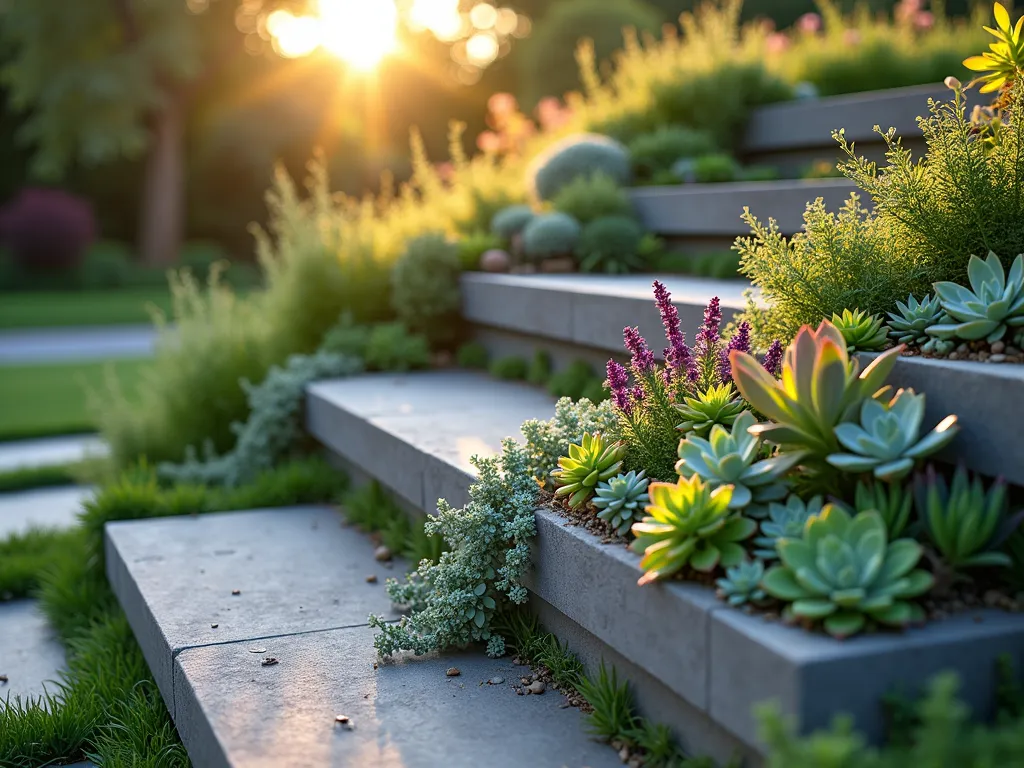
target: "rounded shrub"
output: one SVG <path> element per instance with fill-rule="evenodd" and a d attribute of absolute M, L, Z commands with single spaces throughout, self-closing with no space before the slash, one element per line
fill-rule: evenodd
<path fill-rule="evenodd" d="M 536 217 L 529 205 L 513 205 L 502 209 L 492 218 L 490 226 L 491 233 L 505 240 L 509 240 L 521 232 Z"/>
<path fill-rule="evenodd" d="M 556 211 L 535 217 L 523 232 L 523 251 L 528 258 L 535 260 L 571 254 L 579 240 L 581 229 L 579 222 L 568 214 Z"/>
<path fill-rule="evenodd" d="M 694 179 L 699 183 L 715 183 L 732 181 L 736 179 L 739 169 L 738 163 L 728 154 L 717 153 L 703 156 L 696 159 L 693 166 Z"/>
<path fill-rule="evenodd" d="M 504 246 L 503 238 L 495 234 L 478 231 L 459 240 L 457 245 L 460 264 L 464 271 L 471 271 L 480 269 L 481 256 L 489 250 L 500 249 Z"/>
<path fill-rule="evenodd" d="M 0 243 L 7 249 L 16 265 L 27 272 L 63 271 L 75 269 L 81 265 L 86 251 L 96 237 L 96 224 L 90 205 L 82 199 L 57 189 L 30 188 L 24 190 L 0 212 Z"/>
<path fill-rule="evenodd" d="M 553 200 L 554 208 L 573 217 L 583 225 L 600 217 L 616 215 L 628 215 L 632 213 L 632 206 L 624 190 L 613 179 L 600 172 L 590 176 L 582 176 L 575 179 L 560 190 Z"/>
<path fill-rule="evenodd" d="M 456 353 L 456 361 L 459 367 L 470 369 L 483 370 L 488 368 L 489 356 L 486 348 L 478 342 L 466 342 L 459 347 Z"/>
<path fill-rule="evenodd" d="M 524 358 L 516 356 L 509 356 L 494 360 L 489 367 L 490 374 L 496 378 L 503 380 L 518 381 L 525 380 L 528 374 L 529 364 Z"/>
<path fill-rule="evenodd" d="M 611 138 L 597 134 L 577 134 L 557 142 L 535 158 L 530 165 L 527 176 L 528 184 L 532 194 L 539 200 L 551 200 L 566 186 L 576 179 L 602 173 L 614 181 L 618 186 L 627 186 L 631 179 L 631 165 L 628 151 L 625 146 Z"/>
<path fill-rule="evenodd" d="M 413 239 L 407 243 L 405 252 L 395 263 L 392 270 L 392 306 L 398 318 L 410 329 L 425 335 L 433 346 L 444 346 L 454 341 L 457 331 L 461 301 L 459 283 L 461 268 L 458 245 L 448 242 L 442 233 L 429 233 Z"/>
<path fill-rule="evenodd" d="M 579 67 L 575 55 L 579 42 L 585 38 L 593 41 L 596 61 L 604 61 L 624 46 L 623 30 L 628 27 L 643 31 L 656 32 L 665 19 L 660 12 L 641 0 L 562 0 L 562 2 L 544 4 L 549 7 L 536 22 L 518 57 L 521 95 L 526 105 L 532 105 L 544 96 L 561 96 L 566 92 L 580 89 Z"/>
<path fill-rule="evenodd" d="M 633 219 L 623 216 L 610 216 L 597 219 L 587 225 L 583 229 L 576 247 L 576 254 L 579 259 L 580 269 L 585 272 L 624 273 L 642 268 L 644 263 L 640 253 L 644 232 L 639 223 Z"/>
<path fill-rule="evenodd" d="M 674 164 L 681 159 L 701 156 L 715 151 L 715 141 L 710 133 L 681 126 L 664 126 L 653 132 L 638 136 L 628 145 L 635 173 L 642 178 L 652 178 L 660 171 L 671 170 Z"/>

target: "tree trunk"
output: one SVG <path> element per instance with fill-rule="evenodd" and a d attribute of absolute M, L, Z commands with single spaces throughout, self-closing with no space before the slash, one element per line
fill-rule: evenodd
<path fill-rule="evenodd" d="M 143 263 L 155 267 L 166 267 L 176 263 L 183 237 L 185 204 L 185 149 L 184 145 L 185 101 L 180 94 L 170 94 L 164 106 L 152 116 L 150 145 L 145 167 L 140 214 L 139 249 Z"/>

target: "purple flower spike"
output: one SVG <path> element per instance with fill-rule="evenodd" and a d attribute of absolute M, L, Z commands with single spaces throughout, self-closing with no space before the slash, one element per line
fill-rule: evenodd
<path fill-rule="evenodd" d="M 655 280 L 653 284 L 656 302 L 670 346 L 665 351 L 665 358 L 670 368 L 685 372 L 688 376 L 693 365 L 692 352 L 685 342 L 685 335 L 681 332 L 678 311 L 672 303 L 670 294 L 663 284 Z"/>
<path fill-rule="evenodd" d="M 632 408 L 630 398 L 629 377 L 625 367 L 613 360 L 609 360 L 606 367 L 609 386 L 615 406 L 626 415 L 630 415 Z"/>
<path fill-rule="evenodd" d="M 720 301 L 717 296 L 711 299 L 704 313 L 704 321 L 696 337 L 695 350 L 698 357 L 704 356 L 714 349 L 719 340 L 721 319 Z"/>
<path fill-rule="evenodd" d="M 632 356 L 632 365 L 634 372 L 640 375 L 646 374 L 655 368 L 655 359 L 653 353 L 647 346 L 637 327 L 625 327 L 624 332 L 624 340 L 625 346 Z"/>
<path fill-rule="evenodd" d="M 742 321 L 728 343 L 726 347 L 722 350 L 719 361 L 719 375 L 723 384 L 731 382 L 731 365 L 729 357 L 731 351 L 736 350 L 748 353 L 750 352 L 750 333 L 751 329 L 748 322 Z"/>
<path fill-rule="evenodd" d="M 645 393 L 642 385 L 638 384 L 633 387 L 632 392 L 632 396 L 634 403 L 638 405 L 642 405 L 644 401 L 645 397 Z"/>
<path fill-rule="evenodd" d="M 780 373 L 784 352 L 783 346 L 779 340 L 774 340 L 769 347 L 762 364 L 765 369 L 773 376 L 778 377 Z"/>

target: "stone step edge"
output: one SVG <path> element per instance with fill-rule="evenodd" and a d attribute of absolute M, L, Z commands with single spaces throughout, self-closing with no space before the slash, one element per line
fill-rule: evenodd
<path fill-rule="evenodd" d="M 584 276 L 562 277 L 467 274 L 462 277 L 463 315 L 474 327 L 516 333 L 522 343 L 527 336 L 569 347 L 578 347 L 592 359 L 599 350 L 621 358 L 623 353 L 622 328 L 635 325 L 657 352 L 663 344 L 664 334 L 652 294 L 635 290 L 641 276 L 632 276 L 618 295 L 613 280 Z M 1015 417 L 1024 398 L 1024 364 L 1002 364 L 909 357 L 899 358 L 888 382 L 895 387 L 912 388 L 927 395 L 925 422 L 929 428 L 951 413 L 959 416 L 960 434 L 937 458 L 951 462 L 962 462 L 970 469 L 1024 486 L 1024 441 L 1018 440 L 1024 421 Z M 707 300 L 723 291 L 723 322 L 729 322 L 743 306 L 736 296 L 737 288 L 721 281 L 650 275 L 648 283 L 663 277 L 675 300 L 684 333 L 692 340 L 701 321 Z M 874 356 L 862 355 L 864 367 Z"/>
<path fill-rule="evenodd" d="M 618 544 L 604 544 L 551 509 L 536 509 L 538 535 L 534 544 L 534 570 L 525 581 L 528 589 L 585 630 L 666 684 L 675 694 L 752 747 L 760 748 L 751 712 L 755 704 L 774 697 L 808 729 L 826 726 L 837 711 L 849 711 L 872 738 L 880 738 L 884 729 L 879 702 L 897 680 L 921 685 L 933 673 L 951 666 L 963 670 L 966 656 L 973 656 L 963 693 L 976 712 L 984 712 L 993 699 L 995 678 L 985 670 L 1000 652 L 1014 652 L 1024 664 L 1024 617 L 1009 617 L 996 611 L 983 611 L 980 625 L 973 615 L 932 623 L 905 636 L 887 634 L 842 642 L 750 616 L 719 602 L 710 588 L 678 581 L 638 588 L 639 557 Z M 331 452 L 394 491 L 408 482 L 396 483 L 395 470 L 408 475 L 409 466 L 434 477 L 432 488 L 455 507 L 466 505 L 473 473 L 406 441 L 400 431 L 378 426 L 319 395 L 316 383 L 307 392 L 307 429 Z M 435 507 L 424 496 L 397 491 L 411 504 L 429 515 Z M 736 675 L 736 654 L 743 654 L 746 676 Z M 864 679 L 858 670 L 873 665 L 881 672 Z M 587 574 L 588 590 L 577 589 L 579 574 Z M 376 450 L 351 451 L 351 445 L 380 447 Z M 518 425 L 509 425 L 509 434 L 518 432 Z"/>

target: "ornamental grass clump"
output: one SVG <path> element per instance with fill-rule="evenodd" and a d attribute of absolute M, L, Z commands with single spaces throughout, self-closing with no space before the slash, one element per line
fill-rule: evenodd
<path fill-rule="evenodd" d="M 924 619 L 924 611 L 911 600 L 927 592 L 935 582 L 930 573 L 916 568 L 923 548 L 909 538 L 889 542 L 884 520 L 877 511 L 868 511 L 851 516 L 839 506 L 828 505 L 821 514 L 808 520 L 802 538 L 782 538 L 777 545 L 781 564 L 769 569 L 761 584 L 769 594 L 787 603 L 785 614 L 790 619 L 822 624 L 826 632 L 840 639 L 856 634 L 865 628 L 869 620 L 901 628 Z"/>
<path fill-rule="evenodd" d="M 742 509 L 750 517 L 762 517 L 767 514 L 766 503 L 783 499 L 789 490 L 783 476 L 800 460 L 800 453 L 785 453 L 759 460 L 762 442 L 749 431 L 756 421 L 751 412 L 745 412 L 736 418 L 731 430 L 719 425 L 712 427 L 709 440 L 693 435 L 680 441 L 678 449 L 679 460 L 675 467 L 679 476 L 697 476 L 714 487 L 732 485 L 730 509 Z"/>
<path fill-rule="evenodd" d="M 858 421 L 838 424 L 833 431 L 845 451 L 827 455 L 828 463 L 844 472 L 853 473 L 870 472 L 878 481 L 895 482 L 904 478 L 914 469 L 915 462 L 945 447 L 959 431 L 956 415 L 949 415 L 925 436 L 921 437 L 921 425 L 924 416 L 925 396 L 915 394 L 912 389 L 900 389 L 888 403 L 875 399 L 866 399 L 861 406 Z"/>
<path fill-rule="evenodd" d="M 568 497 L 567 502 L 571 508 L 580 507 L 592 496 L 600 482 L 609 480 L 619 474 L 626 447 L 623 443 L 607 441 L 598 433 L 585 433 L 580 444 L 569 444 L 568 456 L 563 456 L 558 459 L 558 468 L 551 473 L 556 485 L 555 497 L 560 498 Z"/>
<path fill-rule="evenodd" d="M 637 584 L 642 585 L 673 575 L 688 566 L 699 571 L 710 572 L 719 566 L 730 567 L 742 561 L 745 554 L 742 543 L 756 531 L 756 523 L 730 508 L 733 487 L 725 484 L 714 489 L 696 476 L 689 479 L 680 477 L 677 483 L 651 483 L 648 489 L 651 501 L 641 522 L 634 523 L 631 530 L 635 538 L 632 549 L 643 556 L 640 565 L 644 572 Z"/>

